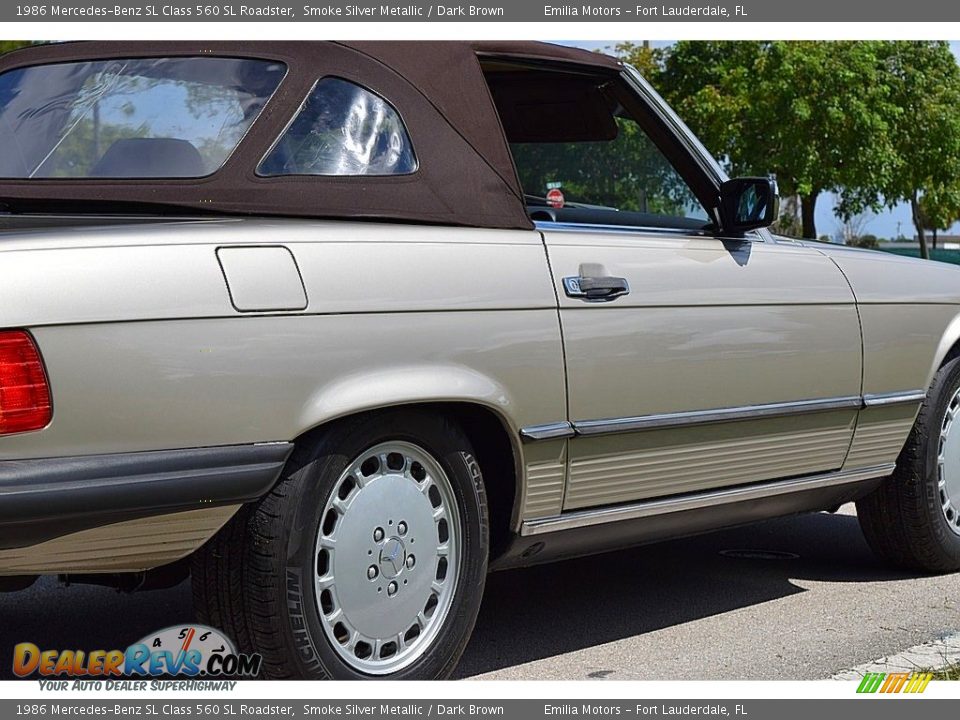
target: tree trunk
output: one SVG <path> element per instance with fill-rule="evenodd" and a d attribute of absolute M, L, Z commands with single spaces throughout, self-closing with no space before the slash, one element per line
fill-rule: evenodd
<path fill-rule="evenodd" d="M 938 229 L 934 228 L 932 232 L 932 249 L 935 250 L 937 249 L 938 233 Z"/>
<path fill-rule="evenodd" d="M 912 218 L 916 229 L 920 248 L 920 257 L 924 259 L 929 259 L 929 251 L 926 240 L 922 215 L 920 210 L 918 193 L 914 192 L 910 202 L 912 214 Z"/>
<path fill-rule="evenodd" d="M 815 190 L 807 195 L 801 195 L 801 206 L 802 238 L 817 239 L 817 234 L 815 224 L 815 218 L 816 202 L 820 191 Z"/>

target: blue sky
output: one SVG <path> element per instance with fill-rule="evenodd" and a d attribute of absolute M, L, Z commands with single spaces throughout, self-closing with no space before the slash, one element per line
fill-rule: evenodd
<path fill-rule="evenodd" d="M 891 210 L 880 213 L 870 219 L 866 224 L 864 231 L 878 236 L 891 238 L 897 236 L 898 231 L 909 238 L 915 233 L 908 205 L 900 205 Z M 835 198 L 830 194 L 824 194 L 817 203 L 816 221 L 818 234 L 833 235 L 839 228 L 840 222 L 833 213 Z M 591 49 L 608 49 L 620 41 L 560 41 L 561 43 Z M 951 41 L 949 45 L 960 62 L 960 41 Z M 654 47 L 668 46 L 673 43 L 666 41 L 651 41 Z M 949 232 L 953 234 L 960 234 L 960 223 L 956 223 Z"/>

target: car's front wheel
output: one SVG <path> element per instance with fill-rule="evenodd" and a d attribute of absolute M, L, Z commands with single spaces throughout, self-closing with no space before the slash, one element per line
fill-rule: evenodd
<path fill-rule="evenodd" d="M 240 521 L 244 525 L 241 561 L 217 561 L 227 573 L 241 571 L 242 619 L 224 630 L 248 637 L 251 648 L 263 654 L 266 675 L 277 678 L 442 678 L 452 671 L 470 636 L 482 597 L 487 565 L 488 528 L 483 480 L 468 439 L 456 425 L 439 415 L 404 409 L 349 419 L 316 433 L 298 446 L 279 485 Z M 215 611 L 225 600 L 201 593 L 199 614 L 208 621 L 228 614 Z M 220 555 L 232 552 L 213 542 Z M 203 562 L 209 576 L 209 556 Z"/>
<path fill-rule="evenodd" d="M 906 444 L 898 458 L 896 470 L 880 487 L 856 503 L 859 520 L 868 543 L 877 555 L 898 568 L 931 572 L 951 572 L 960 569 L 960 358 L 944 364 L 935 376 Z"/>

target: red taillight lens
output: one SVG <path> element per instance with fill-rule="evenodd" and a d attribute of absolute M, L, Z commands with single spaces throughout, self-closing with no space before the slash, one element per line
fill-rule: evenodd
<path fill-rule="evenodd" d="M 0 435 L 38 430 L 49 424 L 52 414 L 49 386 L 39 352 L 31 336 L 23 331 L 1 331 L 0 336 Z"/>

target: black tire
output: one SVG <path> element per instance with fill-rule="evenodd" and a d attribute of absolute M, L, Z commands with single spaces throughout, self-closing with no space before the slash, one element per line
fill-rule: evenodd
<path fill-rule="evenodd" d="M 264 655 L 262 675 L 276 679 L 441 679 L 452 673 L 470 637 L 478 613 L 486 578 L 489 534 L 486 499 L 482 476 L 467 437 L 457 425 L 441 415 L 400 408 L 347 419 L 313 433 L 299 443 L 276 487 L 256 504 L 248 507 L 196 554 L 193 583 L 198 619 L 233 635 L 236 644 Z M 313 578 L 317 564 L 314 545 L 324 507 L 347 464 L 367 449 L 386 441 L 410 442 L 427 451 L 448 475 L 460 518 L 462 553 L 456 587 L 450 609 L 428 649 L 411 664 L 390 675 L 367 675 L 346 664 L 334 650 L 321 624 Z"/>
<path fill-rule="evenodd" d="M 960 569 L 960 536 L 951 529 L 942 509 L 938 484 L 938 456 L 941 427 L 948 405 L 960 387 L 960 358 L 945 363 L 936 374 L 906 443 L 897 461 L 896 470 L 879 488 L 857 502 L 857 511 L 860 525 L 870 547 L 882 560 L 899 569 L 937 573 L 953 572 Z"/>
<path fill-rule="evenodd" d="M 193 555 L 191 562 L 191 580 L 194 609 L 199 623 L 221 630 L 233 641 L 239 652 L 247 653 L 253 652 L 252 633 L 248 625 L 244 605 L 245 597 L 243 581 L 243 553 L 236 550 L 243 547 L 249 508 L 245 505 L 221 530 Z"/>

